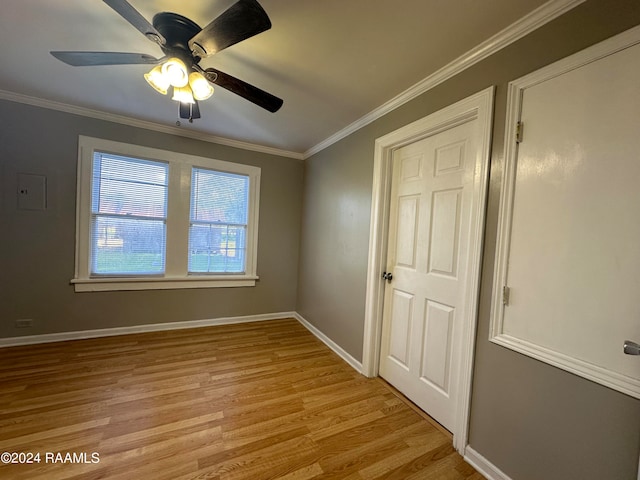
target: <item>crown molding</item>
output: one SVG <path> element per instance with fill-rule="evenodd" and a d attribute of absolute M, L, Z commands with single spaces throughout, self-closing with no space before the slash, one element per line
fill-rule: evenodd
<path fill-rule="evenodd" d="M 481 61 L 584 2 L 586 0 L 551 0 L 544 4 L 440 69 L 382 105 L 316 145 L 302 155 L 305 160 L 408 102 Z"/>
<path fill-rule="evenodd" d="M 117 114 L 109 113 L 50 100 L 16 93 L 0 89 L 0 99 L 63 112 L 97 119 L 149 130 L 193 139 L 226 146 L 257 152 L 302 160 L 304 156 L 300 153 L 220 137 L 200 132 L 182 129 L 177 127 L 137 119 Z"/>
<path fill-rule="evenodd" d="M 584 2 L 586 0 L 550 0 L 479 45 L 372 111 L 324 140 L 303 153 L 296 152 L 235 140 L 148 121 L 140 120 L 125 116 L 21 94 L 0 90 L 0 99 L 117 123 L 159 132 L 262 153 L 303 160 L 312 156 L 447 80 L 518 40 L 528 34 Z"/>

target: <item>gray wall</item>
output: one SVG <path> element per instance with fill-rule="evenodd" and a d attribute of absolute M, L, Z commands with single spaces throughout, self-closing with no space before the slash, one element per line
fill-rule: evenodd
<path fill-rule="evenodd" d="M 248 151 L 5 101 L 0 101 L 0 189 L 0 337 L 60 332 L 289 311 L 295 310 L 301 209 L 303 162 L 298 160 Z M 69 282 L 74 274 L 76 170 L 79 134 L 257 166 L 262 168 L 257 268 L 260 278 L 255 287 L 86 293 L 75 293 Z M 17 210 L 16 189 L 16 173 L 44 174 L 48 181 L 48 208 L 45 212 Z M 34 318 L 34 328 L 14 329 L 14 320 L 23 318 Z"/>
<path fill-rule="evenodd" d="M 515 480 L 635 480 L 640 446 L 640 401 L 488 342 L 489 318 L 500 186 L 502 181 L 504 120 L 506 108 L 506 88 L 508 82 L 640 23 L 640 3 L 636 0 L 591 0 L 494 55 L 312 157 L 306 162 L 302 237 L 297 311 L 357 359 L 362 358 L 362 347 L 373 156 L 375 139 L 492 85 L 497 85 L 489 192 L 470 428 L 470 445 Z"/>

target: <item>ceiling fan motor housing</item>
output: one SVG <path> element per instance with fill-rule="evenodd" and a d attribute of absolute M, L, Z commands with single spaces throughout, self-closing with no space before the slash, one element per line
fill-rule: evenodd
<path fill-rule="evenodd" d="M 166 42 L 161 48 L 168 57 L 174 56 L 180 58 L 190 68 L 192 64 L 196 64 L 200 61 L 201 57 L 192 54 L 188 43 L 190 39 L 202 30 L 201 27 L 191 20 L 179 14 L 168 12 L 157 13 L 153 18 L 153 25 L 165 38 Z"/>

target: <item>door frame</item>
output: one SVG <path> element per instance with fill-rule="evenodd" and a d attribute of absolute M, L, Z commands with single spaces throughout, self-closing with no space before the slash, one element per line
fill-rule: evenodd
<path fill-rule="evenodd" d="M 453 380 L 458 383 L 453 443 L 455 448 L 463 454 L 468 442 L 468 428 L 480 278 L 491 141 L 494 93 L 495 87 L 491 86 L 473 95 L 377 139 L 375 145 L 368 266 L 366 289 L 362 373 L 368 377 L 376 377 L 379 371 L 385 283 L 380 276 L 386 267 L 393 156 L 395 149 L 476 119 L 479 123 L 478 149 L 476 155 L 476 167 L 473 182 L 473 193 L 471 219 L 471 232 L 465 289 L 466 305 L 462 331 L 459 336 L 460 368 Z"/>

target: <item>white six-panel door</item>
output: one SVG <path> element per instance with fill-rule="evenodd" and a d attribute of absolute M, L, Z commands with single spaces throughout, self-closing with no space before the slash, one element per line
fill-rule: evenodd
<path fill-rule="evenodd" d="M 472 120 L 396 150 L 393 155 L 393 166 L 387 261 L 387 271 L 392 277 L 385 290 L 380 365 L 380 375 L 448 429 L 454 432 L 456 391 L 455 376 L 459 367 L 456 352 L 460 342 L 461 321 L 465 318 L 465 290 L 469 249 L 469 239 L 474 176 L 477 156 L 477 120 Z"/>

